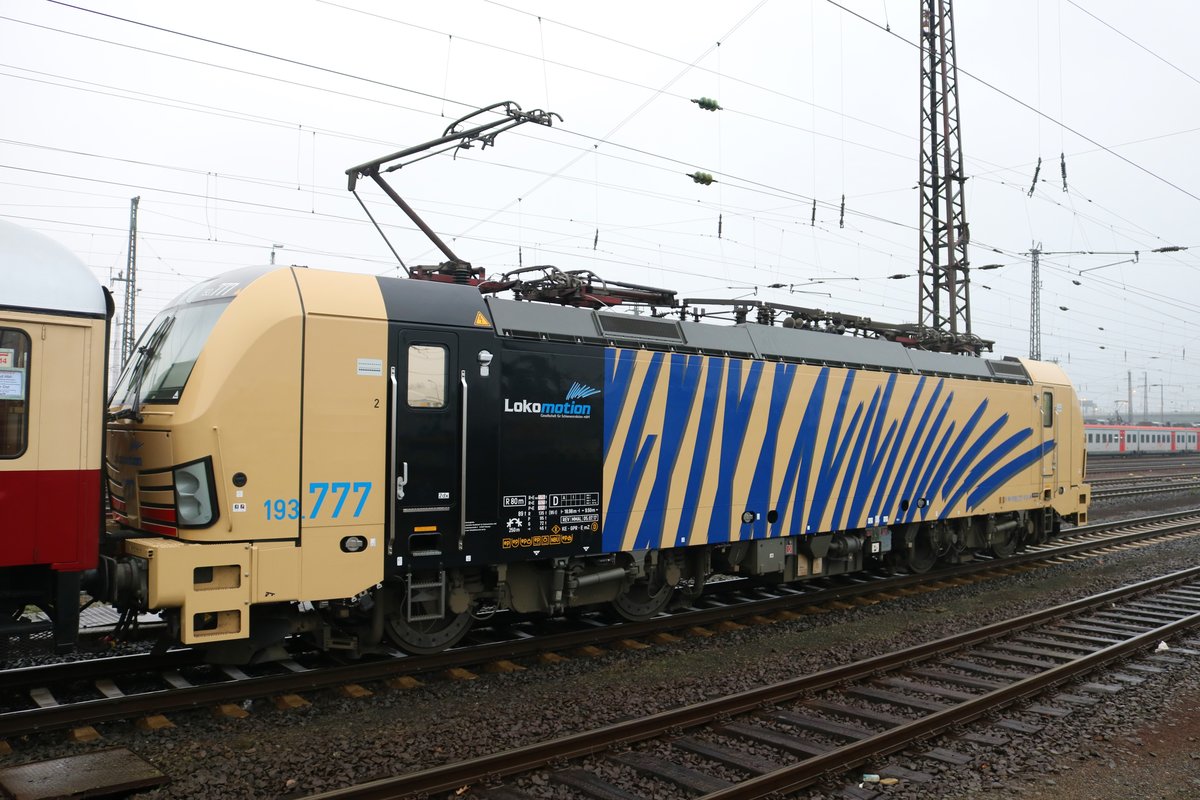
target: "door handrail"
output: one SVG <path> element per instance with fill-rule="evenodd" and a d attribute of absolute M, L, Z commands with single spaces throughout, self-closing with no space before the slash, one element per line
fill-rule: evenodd
<path fill-rule="evenodd" d="M 468 386 L 466 376 L 466 370 L 460 370 L 460 381 L 462 389 L 461 406 L 462 427 L 460 463 L 460 492 L 459 496 L 460 522 L 458 541 L 459 552 L 463 550 L 466 530 L 467 468 L 468 420 Z"/>
<path fill-rule="evenodd" d="M 387 551 L 389 555 L 393 554 L 396 535 L 397 521 L 397 501 L 396 497 L 397 483 L 397 443 L 398 439 L 397 420 L 398 386 L 396 374 L 396 368 L 393 364 L 390 368 L 391 399 L 390 408 L 391 423 L 390 450 L 390 469 L 388 485 L 390 489 L 387 495 L 390 507 Z"/>

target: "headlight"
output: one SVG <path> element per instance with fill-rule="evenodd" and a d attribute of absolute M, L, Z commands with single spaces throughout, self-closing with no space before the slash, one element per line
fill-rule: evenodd
<path fill-rule="evenodd" d="M 210 525 L 214 519 L 214 504 L 212 494 L 211 467 L 208 458 L 175 468 L 174 477 L 177 521 L 180 526 L 196 527 Z"/>

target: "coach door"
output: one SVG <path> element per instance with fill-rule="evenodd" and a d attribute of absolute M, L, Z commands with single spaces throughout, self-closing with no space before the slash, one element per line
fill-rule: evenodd
<path fill-rule="evenodd" d="M 1044 452 L 1042 459 L 1042 477 L 1043 495 L 1052 496 L 1057 487 L 1057 469 L 1059 446 L 1059 416 L 1056 412 L 1056 402 L 1053 390 L 1049 388 L 1043 388 L 1039 404 L 1040 410 L 1040 424 L 1043 444 L 1054 441 L 1055 445 Z"/>
<path fill-rule="evenodd" d="M 453 332 L 408 330 L 397 333 L 396 360 L 392 382 L 392 415 L 393 447 L 389 455 L 395 514 L 388 539 L 394 566 L 403 568 L 440 563 L 444 555 L 454 551 L 460 516 L 461 460 L 460 436 L 462 417 L 460 377 L 458 362 L 458 336 Z"/>

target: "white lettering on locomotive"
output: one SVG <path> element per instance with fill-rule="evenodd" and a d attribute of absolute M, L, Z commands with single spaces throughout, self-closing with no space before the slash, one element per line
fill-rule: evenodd
<path fill-rule="evenodd" d="M 571 402 L 557 403 L 543 403 L 526 400 L 513 400 L 509 398 L 504 398 L 504 411 L 508 413 L 529 413 L 552 417 L 591 417 L 591 405 Z"/>

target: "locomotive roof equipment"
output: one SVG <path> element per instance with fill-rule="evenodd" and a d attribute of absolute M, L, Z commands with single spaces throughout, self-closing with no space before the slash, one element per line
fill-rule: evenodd
<path fill-rule="evenodd" d="M 450 150 L 467 149 L 478 143 L 482 149 L 493 145 L 497 134 L 529 122 L 551 127 L 554 118 L 562 119 L 560 115 L 538 109 L 526 112 L 514 101 L 502 101 L 477 110 L 451 123 L 439 138 L 369 161 L 346 170 L 348 177 L 348 190 L 352 192 L 392 251 L 400 265 L 410 277 L 415 277 L 397 253 L 357 193 L 356 188 L 359 177 L 370 177 L 389 196 L 448 259 L 436 273 L 460 283 L 475 282 L 483 277 L 483 271 L 473 269 L 469 263 L 459 258 L 402 197 L 384 179 L 381 173 L 393 172 L 409 164 Z M 460 128 L 464 123 L 486 113 L 502 108 L 504 117 L 469 128 Z M 403 160 L 438 147 L 442 149 L 408 161 Z"/>

